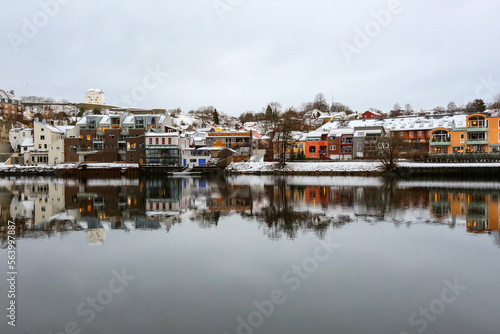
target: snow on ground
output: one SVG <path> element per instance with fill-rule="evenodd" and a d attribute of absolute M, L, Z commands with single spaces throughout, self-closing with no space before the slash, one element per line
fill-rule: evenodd
<path fill-rule="evenodd" d="M 383 166 L 380 162 L 366 161 L 344 161 L 342 162 L 290 162 L 281 170 L 277 170 L 277 163 L 273 162 L 248 162 L 232 163 L 227 167 L 227 171 L 232 172 L 252 173 L 281 171 L 290 172 L 375 172 L 383 170 Z M 424 163 L 402 162 L 397 165 L 400 167 L 427 168 L 458 167 L 500 167 L 500 163 Z"/>
<path fill-rule="evenodd" d="M 18 165 L 14 164 L 10 165 L 6 165 L 2 162 L 0 165 L 0 171 L 5 170 L 9 170 L 13 169 L 20 170 L 39 170 L 41 171 L 46 170 L 67 169 L 74 168 L 78 165 L 70 163 L 56 164 L 39 165 L 33 166 L 25 165 Z M 139 164 L 135 163 L 85 163 L 80 166 L 85 166 L 90 169 L 99 168 L 139 168 Z"/>
<path fill-rule="evenodd" d="M 304 163 L 300 162 L 288 162 L 283 169 L 278 171 L 310 172 L 359 172 L 380 171 L 382 168 L 382 164 L 378 162 L 359 161 L 351 162 L 349 162 L 308 162 Z M 273 162 L 242 162 L 240 163 L 231 163 L 227 168 L 228 171 L 233 172 L 270 172 L 277 171 L 277 164 Z"/>
<path fill-rule="evenodd" d="M 399 167 L 428 168 L 432 168 L 453 167 L 500 167 L 500 163 L 424 163 L 406 162 L 402 162 L 398 164 Z"/>

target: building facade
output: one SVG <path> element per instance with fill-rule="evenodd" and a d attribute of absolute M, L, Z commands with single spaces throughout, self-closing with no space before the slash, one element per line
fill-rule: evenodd
<path fill-rule="evenodd" d="M 93 104 L 102 105 L 105 103 L 104 94 L 101 89 L 88 89 L 85 93 L 85 103 L 89 104 Z"/>
<path fill-rule="evenodd" d="M 145 157 L 145 135 L 148 131 L 153 130 L 159 132 L 171 132 L 176 130 L 173 127 L 171 118 L 166 114 L 157 114 L 133 115 L 124 113 L 119 115 L 90 115 L 82 117 L 76 124 L 74 130 L 69 133 L 64 143 L 65 162 L 114 162 L 118 161 L 139 163 L 144 161 Z"/>
<path fill-rule="evenodd" d="M 14 95 L 14 91 L 8 92 L 0 89 L 0 116 L 5 117 L 12 118 L 16 116 L 22 116 L 24 110 L 22 100 L 18 98 Z"/>

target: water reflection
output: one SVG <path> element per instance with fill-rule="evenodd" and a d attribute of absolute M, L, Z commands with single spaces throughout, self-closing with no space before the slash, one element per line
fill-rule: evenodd
<path fill-rule="evenodd" d="M 385 182 L 379 178 L 332 177 L 230 177 L 219 176 L 211 178 L 177 178 L 94 180 L 85 181 L 38 178 L 0 179 L 0 205 L 2 246 L 5 246 L 7 220 L 16 220 L 18 229 L 17 237 L 32 238 L 42 238 L 69 231 L 85 231 L 88 245 L 103 245 L 110 230 L 162 230 L 168 233 L 173 226 L 187 220 L 195 221 L 201 227 L 208 228 L 217 226 L 222 218 L 235 215 L 258 221 L 265 234 L 270 238 L 295 238 L 300 232 L 313 231 L 321 238 L 328 228 L 355 222 L 389 222 L 397 225 L 428 224 L 446 224 L 451 228 L 460 227 L 471 233 L 493 233 L 499 246 L 499 211 L 500 183 L 493 182 L 473 185 L 465 182 L 442 183 L 430 182 Z"/>

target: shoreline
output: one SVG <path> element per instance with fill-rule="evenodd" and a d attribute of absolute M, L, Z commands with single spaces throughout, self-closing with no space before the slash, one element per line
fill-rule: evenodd
<path fill-rule="evenodd" d="M 388 174 L 380 162 L 370 161 L 343 161 L 341 162 L 289 162 L 283 168 L 279 169 L 276 162 L 244 162 L 232 163 L 225 169 L 216 170 L 212 169 L 208 170 L 199 169 L 190 173 L 184 173 L 178 168 L 143 168 L 139 164 L 123 163 L 100 163 L 43 165 L 33 166 L 11 165 L 0 164 L 0 177 L 13 176 L 41 176 L 98 178 L 103 177 L 138 177 L 146 175 L 162 175 L 169 176 L 179 174 L 191 176 L 216 172 L 231 175 L 257 175 L 306 176 L 355 176 L 380 177 Z M 394 172 L 389 174 L 400 177 L 423 176 L 428 177 L 449 176 L 472 177 L 495 177 L 500 175 L 500 163 L 426 163 L 400 162 Z"/>

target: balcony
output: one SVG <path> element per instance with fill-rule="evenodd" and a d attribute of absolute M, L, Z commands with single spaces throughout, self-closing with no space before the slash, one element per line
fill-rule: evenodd
<path fill-rule="evenodd" d="M 345 140 L 340 140 L 340 144 L 343 145 L 351 145 L 353 144 L 353 140 L 351 139 L 343 139 Z"/>
<path fill-rule="evenodd" d="M 429 144 L 432 146 L 444 146 L 451 145 L 451 136 L 434 136 L 431 140 Z"/>
<path fill-rule="evenodd" d="M 468 122 L 466 131 L 469 132 L 484 132 L 488 131 L 488 125 L 487 121 L 481 120 L 474 120 Z"/>
<path fill-rule="evenodd" d="M 488 144 L 488 140 L 486 139 L 476 138 L 478 139 L 469 139 L 467 140 L 467 144 L 472 145 L 484 145 Z"/>

